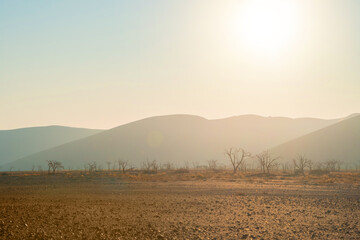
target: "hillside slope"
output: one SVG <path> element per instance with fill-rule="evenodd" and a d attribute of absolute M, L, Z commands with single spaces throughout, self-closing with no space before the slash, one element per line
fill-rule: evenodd
<path fill-rule="evenodd" d="M 343 163 L 352 164 L 360 161 L 360 116 L 356 116 L 344 120 L 338 123 L 314 132 L 280 145 L 270 150 L 272 153 L 282 157 L 283 160 L 288 161 L 300 154 L 304 154 L 315 161 L 324 161 L 334 159 L 342 161 Z"/>
<path fill-rule="evenodd" d="M 210 159 L 216 159 L 225 162 L 224 149 L 230 147 L 242 147 L 249 151 L 255 153 L 274 146 L 332 124 L 339 120 L 325 120 L 305 118 L 301 119 L 295 119 L 276 117 L 263 117 L 252 115 L 246 115 L 216 120 L 208 120 L 197 116 L 185 115 L 171 115 L 165 116 L 153 117 L 126 124 L 86 138 L 68 143 L 57 147 L 40 152 L 13 162 L 3 168 L 12 166 L 16 169 L 29 169 L 33 165 L 40 165 L 45 166 L 48 159 L 61 161 L 66 168 L 81 168 L 88 162 L 96 161 L 104 167 L 108 161 L 112 162 L 119 158 L 128 160 L 132 166 L 139 167 L 146 158 L 155 159 L 160 162 L 171 162 L 179 166 L 187 162 L 205 164 Z"/>
<path fill-rule="evenodd" d="M 0 130 L 0 165 L 38 152 L 72 141 L 86 137 L 101 132 L 102 130 L 85 129 L 81 128 L 76 128 L 57 126 L 48 126 L 46 127 L 37 127 L 25 128 L 10 130 Z"/>

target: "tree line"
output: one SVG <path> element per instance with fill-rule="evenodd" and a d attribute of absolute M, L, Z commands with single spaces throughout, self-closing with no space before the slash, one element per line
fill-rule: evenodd
<path fill-rule="evenodd" d="M 273 170 L 278 170 L 281 168 L 284 172 L 292 170 L 296 174 L 300 174 L 304 175 L 306 170 L 313 173 L 328 171 L 326 172 L 340 171 L 340 170 L 344 164 L 341 161 L 333 159 L 321 162 L 315 162 L 305 156 L 300 154 L 289 162 L 280 162 L 280 156 L 272 156 L 269 151 L 264 151 L 261 153 L 253 155 L 242 148 L 232 148 L 225 149 L 224 154 L 231 167 L 233 173 L 235 174 L 239 171 L 244 172 L 248 170 L 249 166 L 249 161 L 251 158 L 251 164 L 257 164 L 257 168 L 264 174 L 268 174 Z M 155 173 L 159 170 L 172 170 L 176 169 L 174 163 L 168 162 L 164 163 L 160 163 L 155 159 L 151 160 L 148 158 L 142 162 L 141 169 L 146 173 Z M 108 171 L 114 171 L 116 170 L 125 174 L 128 170 L 135 170 L 135 168 L 130 165 L 129 161 L 120 158 L 112 162 L 109 161 L 105 162 Z M 216 159 L 209 159 L 206 165 L 201 165 L 196 162 L 192 162 L 192 169 L 205 169 L 214 170 L 225 169 L 221 167 Z M 48 174 L 54 174 L 58 171 L 65 168 L 60 161 L 47 160 L 48 170 Z M 83 170 L 90 172 L 103 171 L 103 166 L 95 161 L 83 164 Z M 190 163 L 187 160 L 182 167 L 178 167 L 177 169 L 184 172 L 190 170 Z M 355 167 L 356 170 L 360 170 L 360 161 Z M 38 171 L 43 171 L 41 166 L 38 166 Z M 34 164 L 30 170 L 35 171 L 35 167 Z M 345 164 L 345 169 L 348 170 L 348 165 Z M 14 168 L 10 167 L 10 173 Z"/>

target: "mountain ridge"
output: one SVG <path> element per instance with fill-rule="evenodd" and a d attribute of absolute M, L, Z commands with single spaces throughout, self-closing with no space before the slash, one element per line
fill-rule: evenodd
<path fill-rule="evenodd" d="M 171 161 L 176 164 L 182 164 L 186 162 L 199 162 L 205 165 L 207 160 L 214 158 L 222 162 L 226 161 L 223 152 L 227 147 L 242 147 L 254 153 L 264 150 L 303 135 L 338 122 L 338 119 L 329 120 L 317 119 L 294 119 L 278 117 L 267 117 L 244 115 L 222 119 L 209 120 L 199 116 L 184 114 L 153 116 L 118 126 L 81 139 L 72 141 L 19 159 L 7 164 L 5 168 L 12 165 L 17 169 L 28 169 L 33 165 L 45 165 L 48 159 L 62 161 L 66 167 L 78 168 L 91 161 L 97 161 L 101 164 L 121 158 L 129 160 L 134 166 L 139 167 L 146 158 L 153 158 L 161 162 Z"/>
<path fill-rule="evenodd" d="M 341 161 L 346 164 L 353 164 L 360 160 L 360 116 L 358 114 L 329 126 L 281 144 L 271 149 L 270 152 L 276 155 L 280 155 L 285 160 L 290 160 L 294 158 L 299 154 L 307 155 L 307 157 L 320 162 L 323 161 L 334 159 Z"/>
<path fill-rule="evenodd" d="M 81 128 L 67 127 L 55 125 L 50 126 L 28 127 L 16 129 L 6 130 L 0 130 L 0 164 L 3 164 L 7 162 L 10 162 L 37 152 L 48 149 L 73 140 L 83 138 L 102 131 L 103 130 Z"/>

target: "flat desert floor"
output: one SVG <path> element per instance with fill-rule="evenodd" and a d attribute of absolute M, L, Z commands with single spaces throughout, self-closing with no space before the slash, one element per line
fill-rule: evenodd
<path fill-rule="evenodd" d="M 360 239 L 360 185 L 348 184 L 302 184 L 286 180 L 277 180 L 257 182 L 249 182 L 234 180 L 218 180 L 214 179 L 183 181 L 134 181 L 118 178 L 101 177 L 93 179 L 71 179 L 61 176 L 7 176 L 0 176 L 0 239 Z"/>

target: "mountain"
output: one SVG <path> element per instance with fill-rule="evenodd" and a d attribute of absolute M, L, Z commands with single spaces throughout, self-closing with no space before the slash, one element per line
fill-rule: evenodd
<path fill-rule="evenodd" d="M 347 118 L 340 122 L 301 137 L 280 145 L 270 150 L 275 155 L 281 156 L 284 161 L 288 161 L 294 158 L 299 154 L 303 154 L 315 161 L 323 161 L 335 159 L 347 164 L 353 164 L 360 161 L 360 115 L 355 115 L 351 118 Z"/>
<path fill-rule="evenodd" d="M 85 129 L 81 128 L 76 128 L 57 126 L 49 126 L 45 127 L 37 127 L 25 128 L 10 130 L 0 130 L 0 165 L 26 156 L 32 154 L 75 140 L 83 138 L 101 132 L 102 130 Z"/>
<path fill-rule="evenodd" d="M 172 162 L 180 166 L 186 162 L 205 164 L 210 159 L 217 159 L 221 162 L 225 163 L 224 149 L 231 147 L 241 147 L 253 153 L 258 152 L 335 123 L 339 120 L 325 120 L 308 118 L 294 119 L 279 117 L 262 117 L 254 115 L 247 115 L 215 120 L 208 120 L 201 117 L 189 115 L 168 115 L 148 118 L 127 124 L 78 140 L 37 153 L 12 162 L 6 165 L 4 169 L 12 166 L 16 169 L 29 169 L 32 165 L 46 167 L 46 159 L 61 161 L 66 168 L 82 168 L 84 164 L 95 161 L 105 167 L 107 161 L 113 162 L 119 158 L 127 160 L 135 167 L 140 167 L 143 161 L 147 159 L 155 159 L 159 162 Z"/>
<path fill-rule="evenodd" d="M 348 119 L 355 117 L 360 116 L 360 113 L 354 113 L 344 118 L 343 120 Z"/>

